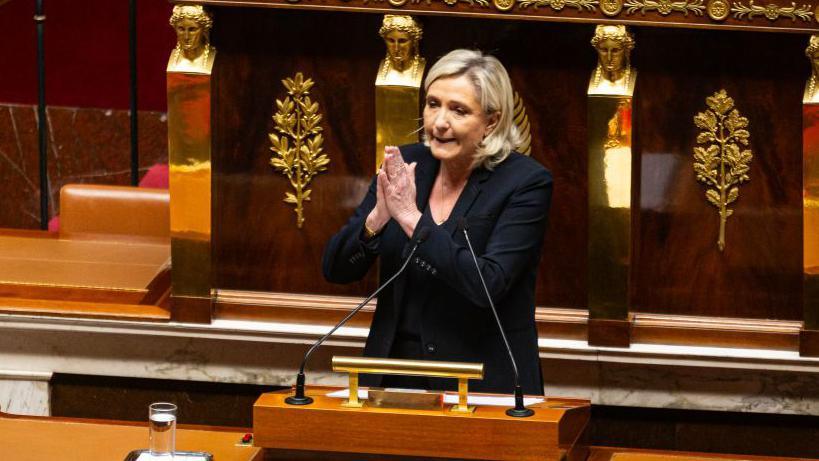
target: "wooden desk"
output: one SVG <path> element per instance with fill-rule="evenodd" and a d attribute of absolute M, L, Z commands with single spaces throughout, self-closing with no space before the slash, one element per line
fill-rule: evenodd
<path fill-rule="evenodd" d="M 87 315 L 117 319 L 120 310 L 123 317 L 151 320 L 166 320 L 170 318 L 169 310 L 156 306 L 169 289 L 170 283 L 169 265 L 170 247 L 167 242 L 130 240 L 118 241 L 103 240 L 97 241 L 50 238 L 37 235 L 0 233 L 0 312 L 7 313 L 27 312 L 48 315 Z M 75 303 L 93 303 L 101 305 L 88 307 Z"/>
<path fill-rule="evenodd" d="M 591 447 L 588 461 L 791 461 L 804 460 L 808 458 L 791 458 L 762 456 L 691 452 L 682 452 L 606 447 Z"/>
<path fill-rule="evenodd" d="M 530 418 L 511 418 L 505 414 L 506 407 L 478 406 L 474 412 L 459 414 L 443 409 L 425 410 L 369 407 L 349 408 L 341 406 L 342 399 L 328 397 L 326 393 L 339 389 L 320 386 L 309 386 L 305 392 L 315 400 L 311 405 L 295 406 L 284 403 L 285 398 L 293 393 L 290 389 L 262 394 L 254 405 L 254 431 L 257 445 L 271 449 L 270 459 L 289 459 L 280 457 L 283 452 L 293 459 L 354 459 L 422 459 L 441 458 L 509 461 L 586 460 L 587 449 L 578 440 L 589 420 L 590 406 L 587 400 L 547 398 L 544 402 L 528 406 L 536 412 Z M 324 458 L 318 451 L 330 452 Z"/>
<path fill-rule="evenodd" d="M 128 423 L 124 422 L 88 421 L 54 418 L 20 417 L 0 414 L 0 461 L 123 461 L 129 452 L 135 449 L 147 448 L 148 440 L 147 424 Z M 187 429 L 182 426 L 177 429 L 177 450 L 190 451 L 206 451 L 212 453 L 215 461 L 262 461 L 262 450 L 251 446 L 237 446 L 244 432 L 217 428 L 196 427 Z"/>

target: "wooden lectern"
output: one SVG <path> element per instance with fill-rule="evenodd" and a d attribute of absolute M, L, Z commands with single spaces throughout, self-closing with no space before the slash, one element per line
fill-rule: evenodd
<path fill-rule="evenodd" d="M 472 413 L 452 413 L 446 404 L 442 410 L 423 410 L 368 407 L 350 408 L 342 406 L 343 399 L 327 397 L 328 393 L 339 389 L 327 387 L 309 387 L 305 393 L 314 399 L 313 404 L 302 406 L 289 405 L 283 400 L 294 392 L 285 390 L 263 394 L 255 403 L 253 413 L 255 446 L 280 450 L 379 455 L 490 460 L 538 461 L 553 460 L 584 460 L 588 450 L 581 439 L 590 416 L 590 403 L 586 400 L 547 398 L 544 402 L 530 406 L 536 413 L 528 418 L 513 418 L 505 414 L 506 407 L 480 406 Z"/>

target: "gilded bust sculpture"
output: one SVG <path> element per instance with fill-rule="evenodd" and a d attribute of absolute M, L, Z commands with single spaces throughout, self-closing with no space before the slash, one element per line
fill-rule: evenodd
<path fill-rule="evenodd" d="M 210 73 L 215 55 L 216 49 L 210 45 L 209 36 L 213 23 L 212 16 L 200 5 L 178 5 L 173 8 L 172 15 L 169 22 L 175 31 L 177 38 L 177 44 L 170 58 L 167 71 L 181 72 Z"/>
<path fill-rule="evenodd" d="M 635 44 L 633 37 L 623 25 L 597 25 L 591 43 L 598 55 L 598 63 L 592 75 L 588 93 L 600 95 L 618 95 L 629 96 L 633 95 L 634 83 L 636 79 L 636 71 L 630 65 L 630 53 Z"/>
<path fill-rule="evenodd" d="M 810 37 L 808 46 L 804 52 L 810 61 L 811 65 L 811 76 L 806 85 L 803 100 L 804 103 L 819 103 L 819 92 L 816 91 L 817 83 L 817 79 L 819 76 L 819 34 L 815 34 Z"/>
<path fill-rule="evenodd" d="M 419 45 L 423 32 L 422 27 L 412 16 L 387 14 L 384 18 L 379 33 L 386 45 L 387 53 L 385 59 L 381 61 L 376 81 L 376 86 L 409 86 L 419 88 L 424 71 L 425 59 L 419 56 Z"/>

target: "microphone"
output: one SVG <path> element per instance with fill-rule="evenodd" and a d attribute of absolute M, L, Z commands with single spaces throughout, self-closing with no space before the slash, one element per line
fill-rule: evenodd
<path fill-rule="evenodd" d="M 510 346 L 505 334 L 491 295 L 487 287 L 478 263 L 477 258 L 468 235 L 468 223 L 466 217 L 460 217 L 458 221 L 458 227 L 463 233 L 466 241 L 484 291 L 490 306 L 511 362 L 514 374 L 514 394 L 515 404 L 514 408 L 507 409 L 506 414 L 513 417 L 528 417 L 534 414 L 533 410 L 525 407 L 522 388 L 519 382 L 519 375 L 517 365 Z"/>
<path fill-rule="evenodd" d="M 339 328 L 343 325 L 357 313 L 370 301 L 395 280 L 406 268 L 420 244 L 424 242 L 428 237 L 430 233 L 429 228 L 423 226 L 418 232 L 414 245 L 399 270 L 356 307 L 327 333 L 318 340 L 307 352 L 304 357 L 297 375 L 295 394 L 286 398 L 285 403 L 292 405 L 308 405 L 312 403 L 313 399 L 305 395 L 305 378 L 304 369 L 309 358 L 316 349 Z"/>

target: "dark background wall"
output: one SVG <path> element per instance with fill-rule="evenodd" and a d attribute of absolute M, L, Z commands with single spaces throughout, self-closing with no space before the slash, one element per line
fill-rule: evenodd
<path fill-rule="evenodd" d="M 48 164 L 49 216 L 59 214 L 59 189 L 66 183 L 128 184 L 130 176 L 129 67 L 129 24 L 127 0 L 50 0 L 44 2 L 46 18 L 45 29 L 47 125 L 49 129 Z M 36 34 L 34 20 L 35 1 L 10 0 L 0 3 L 0 168 L 0 228 L 39 228 L 40 184 L 38 167 Z M 140 0 L 137 13 L 138 87 L 140 173 L 144 174 L 152 164 L 167 162 L 165 70 L 168 57 L 175 43 L 174 33 L 168 24 L 172 6 L 164 0 Z"/>

